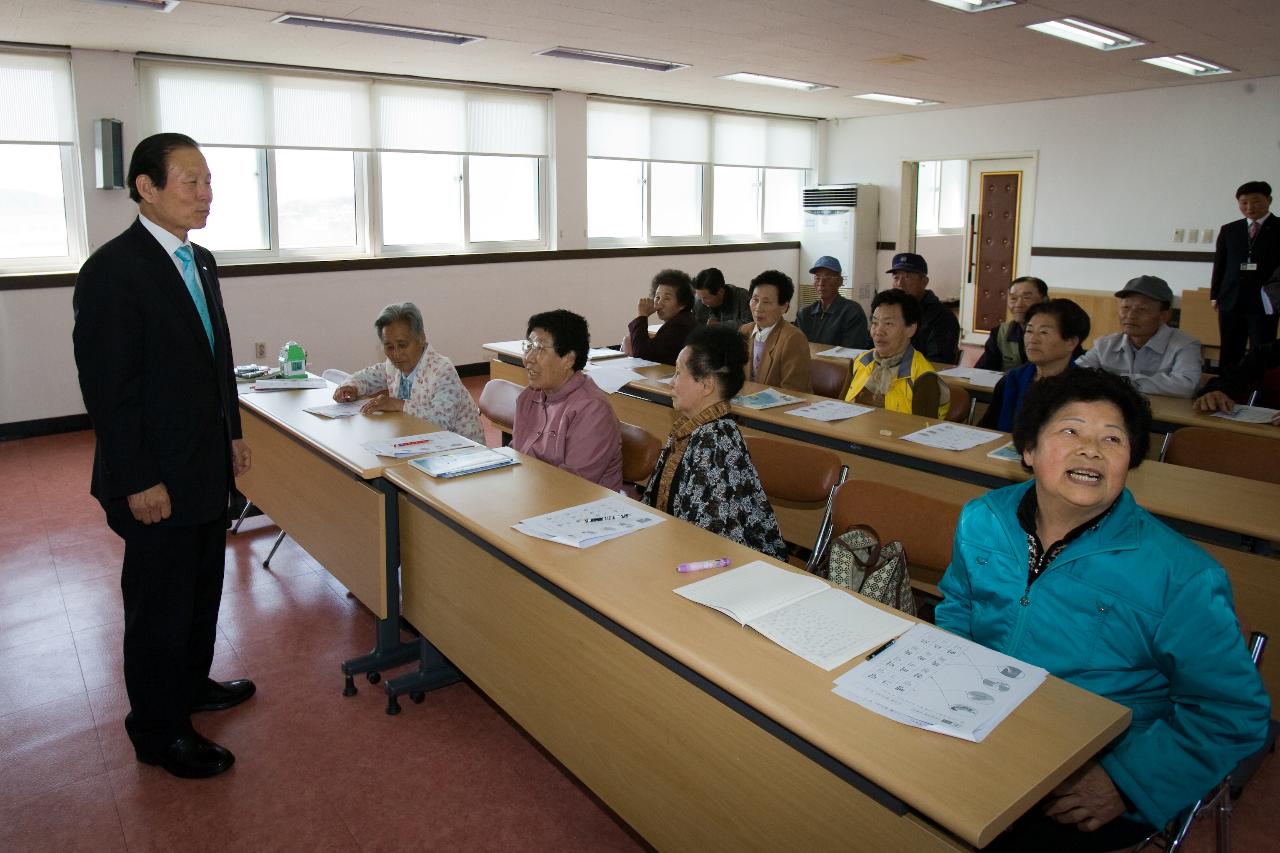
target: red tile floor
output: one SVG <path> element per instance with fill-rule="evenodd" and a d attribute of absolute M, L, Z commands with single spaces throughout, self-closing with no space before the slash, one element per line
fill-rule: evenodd
<path fill-rule="evenodd" d="M 467 683 L 446 687 L 394 718 L 385 716 L 383 692 L 361 680 L 358 696 L 342 698 L 338 661 L 369 649 L 373 620 L 313 559 L 287 538 L 267 571 L 260 566 L 277 530 L 266 518 L 251 519 L 228 543 L 226 579 L 214 668 L 217 678 L 252 677 L 259 694 L 235 710 L 196 717 L 200 731 L 236 752 L 236 767 L 212 780 L 184 781 L 135 761 L 121 722 L 127 707 L 120 666 L 122 619 L 118 578 L 121 546 L 86 491 L 93 438 L 86 432 L 0 443 L 0 851 L 395 850 L 632 850 L 642 845 L 591 796 Z M 1280 836 L 1265 816 L 1280 784 L 1274 760 L 1262 770 L 1235 812 L 1237 851 L 1279 850 Z M 1210 851 L 1210 826 L 1199 826 L 1191 851 Z M 474 394 L 484 380 L 467 380 Z"/>

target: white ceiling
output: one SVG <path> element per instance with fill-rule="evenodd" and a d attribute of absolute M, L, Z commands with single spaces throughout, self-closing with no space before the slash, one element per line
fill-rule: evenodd
<path fill-rule="evenodd" d="M 853 94 L 878 91 L 941 101 L 940 109 L 1155 88 L 1280 75 L 1280 4 L 1273 0 L 1045 0 L 968 15 L 922 0 L 387 0 L 187 0 L 169 14 L 102 4 L 91 0 L 0 0 L 0 32 L 5 40 L 110 50 L 139 51 L 525 85 L 830 118 L 897 113 L 918 109 L 850 99 Z M 405 39 L 273 25 L 269 22 L 283 11 L 432 28 L 484 36 L 486 41 L 455 47 Z M 1149 42 L 1145 46 L 1105 53 L 1026 30 L 1025 24 L 1071 15 L 1124 30 Z M 667 74 L 534 56 L 533 52 L 559 45 L 688 63 L 691 67 Z M 1237 74 L 1197 79 L 1138 62 L 1140 58 L 1182 52 L 1239 70 Z M 831 91 L 800 93 L 714 79 L 739 70 L 818 82 L 838 87 Z M 918 60 L 888 65 L 884 59 L 906 54 Z"/>

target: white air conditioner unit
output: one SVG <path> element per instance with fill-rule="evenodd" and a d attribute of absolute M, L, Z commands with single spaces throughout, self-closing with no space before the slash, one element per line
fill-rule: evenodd
<path fill-rule="evenodd" d="M 878 232 L 878 187 L 864 184 L 806 186 L 803 191 L 803 228 L 801 242 L 801 283 L 799 287 L 799 306 L 804 307 L 817 299 L 816 292 L 807 274 L 819 257 L 829 255 L 839 259 L 846 282 L 842 294 L 861 303 L 869 313 L 870 301 L 877 289 L 876 248 Z"/>

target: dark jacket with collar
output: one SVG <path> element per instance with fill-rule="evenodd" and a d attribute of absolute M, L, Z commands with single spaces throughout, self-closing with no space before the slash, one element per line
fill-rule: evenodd
<path fill-rule="evenodd" d="M 1248 314 L 1261 314 L 1263 310 L 1259 294 L 1262 286 L 1280 267 L 1280 218 L 1273 212 L 1261 225 L 1250 254 L 1247 220 L 1241 219 L 1222 225 L 1217 238 L 1211 281 L 1210 298 L 1217 301 L 1219 311 L 1238 311 Z M 1257 269 L 1251 271 L 1241 270 L 1240 266 L 1251 258 Z"/>
<path fill-rule="evenodd" d="M 959 362 L 960 325 L 954 314 L 938 298 L 931 290 L 926 290 L 921 302 L 922 316 L 918 329 L 912 340 L 913 347 L 924 355 L 931 363 L 953 365 Z"/>

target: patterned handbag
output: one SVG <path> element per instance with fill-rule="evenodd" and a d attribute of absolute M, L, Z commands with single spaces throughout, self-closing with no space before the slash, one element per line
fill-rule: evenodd
<path fill-rule="evenodd" d="M 908 572 L 905 552 L 900 542 L 895 540 L 883 545 L 876 531 L 868 525 L 856 525 L 832 541 L 827 564 L 827 579 L 834 584 L 849 589 L 911 615 L 916 615 L 915 601 Z"/>

